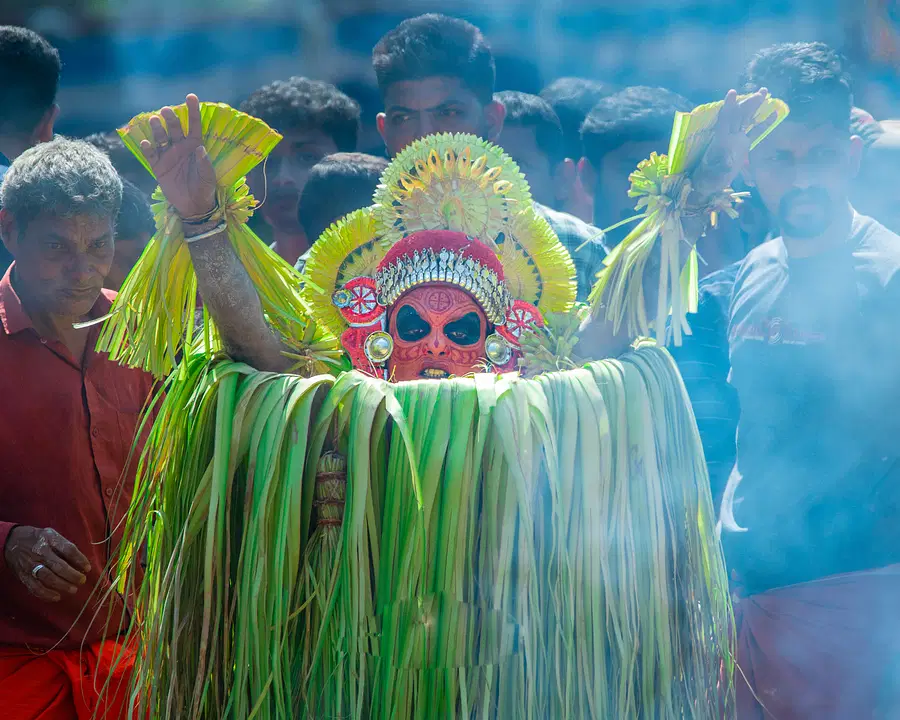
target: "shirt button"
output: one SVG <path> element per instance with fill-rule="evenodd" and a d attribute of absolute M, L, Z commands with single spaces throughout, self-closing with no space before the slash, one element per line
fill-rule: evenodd
<path fill-rule="evenodd" d="M 98 429 L 96 427 L 92 428 L 91 433 L 92 437 L 97 438 L 100 434 Z"/>
<path fill-rule="evenodd" d="M 106 488 L 105 493 L 107 497 L 112 497 L 113 493 L 113 490 L 110 488 Z"/>

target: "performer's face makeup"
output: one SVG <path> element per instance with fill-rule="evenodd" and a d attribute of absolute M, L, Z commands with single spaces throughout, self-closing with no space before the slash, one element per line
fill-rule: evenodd
<path fill-rule="evenodd" d="M 847 205 L 850 186 L 859 169 L 861 141 L 846 130 L 827 122 L 816 125 L 788 120 L 777 128 L 751 152 L 748 172 L 746 177 L 751 185 L 755 185 L 764 204 L 777 221 L 783 234 L 787 237 L 798 239 L 816 238 L 826 233 L 833 222 L 841 216 L 840 210 Z"/>
<path fill-rule="evenodd" d="M 395 382 L 422 379 L 439 379 L 469 374 L 477 370 L 477 366 L 485 357 L 484 347 L 487 330 L 487 322 L 484 312 L 468 293 L 451 285 L 435 284 L 412 289 L 396 303 L 389 321 L 389 331 L 394 340 L 395 347 L 389 363 L 389 374 Z"/>

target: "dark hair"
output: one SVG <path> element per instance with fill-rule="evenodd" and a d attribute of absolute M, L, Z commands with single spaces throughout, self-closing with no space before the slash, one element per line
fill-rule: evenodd
<path fill-rule="evenodd" d="M 584 120 L 581 133 L 585 155 L 594 165 L 599 165 L 604 155 L 628 143 L 659 141 L 665 143 L 670 136 L 675 113 L 693 110 L 693 105 L 684 97 L 666 89 L 641 86 L 633 86 L 625 89 L 599 101 Z"/>
<path fill-rule="evenodd" d="M 117 216 L 116 225 L 117 237 L 124 239 L 136 239 L 145 234 L 152 235 L 156 229 L 155 222 L 149 201 L 144 193 L 134 184 L 126 179 L 122 178 L 123 191 L 122 196 L 122 202 Z"/>
<path fill-rule="evenodd" d="M 17 133 L 31 133 L 55 102 L 61 70 L 59 54 L 43 37 L 26 28 L 11 26 L 0 26 L 0 132 Z"/>
<path fill-rule="evenodd" d="M 360 111 L 358 104 L 330 83 L 299 77 L 293 77 L 286 81 L 276 81 L 253 92 L 240 106 L 239 110 L 262 120 L 278 132 L 318 129 L 332 138 L 339 151 L 355 151 L 359 131 Z"/>
<path fill-rule="evenodd" d="M 134 178 L 138 177 L 149 176 L 149 172 L 126 146 L 116 131 L 97 133 L 85 137 L 84 141 L 104 152 L 110 159 L 114 167 L 123 179 L 130 177 Z"/>
<path fill-rule="evenodd" d="M 548 102 L 558 117 L 562 128 L 565 145 L 566 156 L 577 161 L 583 154 L 581 139 L 581 126 L 589 112 L 600 100 L 613 94 L 616 90 L 611 85 L 588 79 L 575 77 L 564 77 L 556 80 L 542 90 L 540 96 Z"/>
<path fill-rule="evenodd" d="M 816 124 L 828 122 L 840 129 L 849 129 L 850 115 L 853 104 L 850 76 L 846 69 L 846 60 L 837 52 L 822 42 L 786 43 L 772 46 L 757 53 L 747 67 L 742 77 L 742 92 L 754 92 L 763 87 L 767 88 L 772 95 L 785 101 L 790 107 L 792 121 Z"/>
<path fill-rule="evenodd" d="M 300 222 L 308 239 L 313 242 L 332 224 L 350 212 L 370 205 L 381 176 L 389 164 L 386 159 L 362 153 L 337 153 L 325 157 L 311 169 L 299 201 L 298 214 Z"/>
<path fill-rule="evenodd" d="M 458 78 L 485 104 L 491 103 L 496 79 L 496 67 L 490 47 L 479 29 L 466 21 L 437 14 L 426 14 L 403 22 L 380 39 L 373 51 L 373 64 L 379 87 L 383 95 L 392 83 L 408 80 L 418 80 L 439 76 Z"/>
<path fill-rule="evenodd" d="M 514 91 L 506 91 L 495 94 L 494 99 L 506 107 L 505 125 L 534 128 L 538 147 L 548 156 L 552 166 L 566 159 L 563 138 L 563 133 L 559 119 L 548 103 L 538 96 Z M 500 145 L 503 143 L 501 134 Z"/>

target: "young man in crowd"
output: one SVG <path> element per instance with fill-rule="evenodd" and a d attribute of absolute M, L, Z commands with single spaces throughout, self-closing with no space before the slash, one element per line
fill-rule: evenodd
<path fill-rule="evenodd" d="M 565 156 L 580 164 L 580 158 L 584 156 L 581 138 L 581 127 L 590 110 L 602 99 L 614 93 L 616 89 L 609 84 L 584 78 L 574 77 L 563 77 L 552 82 L 540 92 L 540 97 L 547 101 L 560 120 L 563 134 Z M 578 171 L 566 204 L 562 209 L 589 223 L 594 223 L 593 195 L 585 186 Z"/>
<path fill-rule="evenodd" d="M 681 347 L 671 347 L 670 351 L 677 362 L 690 397 L 704 448 L 714 499 L 718 502 L 724 491 L 736 458 L 736 433 L 740 409 L 736 391 L 728 382 L 730 367 L 728 343 L 728 316 L 733 289 L 742 261 L 738 261 L 704 277 L 699 285 L 698 310 L 690 318 L 691 335 L 685 337 Z M 863 170 L 851 193 L 852 204 L 858 211 L 883 221 L 881 212 L 886 208 L 878 203 L 879 197 L 867 193 L 874 175 L 866 172 L 867 167 L 878 162 L 867 153 L 885 132 L 868 112 L 855 108 L 851 114 L 851 134 L 862 138 L 868 150 L 862 164 Z M 755 191 L 739 208 L 741 225 L 746 227 L 752 239 L 748 249 L 765 241 L 764 209 Z M 754 233 L 748 215 L 759 219 Z M 888 187 L 883 182 L 875 187 Z"/>
<path fill-rule="evenodd" d="M 0 383 L 5 406 L 0 418 L 0 701 L 5 720 L 51 718 L 124 717 L 129 661 L 110 667 L 119 655 L 116 636 L 129 617 L 122 598 L 112 590 L 107 568 L 120 537 L 133 486 L 133 467 L 127 467 L 141 411 L 152 388 L 148 374 L 121 366 L 94 350 L 100 326 L 77 330 L 73 324 L 107 314 L 114 294 L 101 288 L 113 262 L 115 222 L 121 204 L 122 184 L 108 158 L 87 143 L 58 138 L 23 152 L 11 165 L 0 190 L 0 233 L 16 260 L 0 281 Z M 110 678 L 110 697 L 101 704 L 97 695 Z"/>
<path fill-rule="evenodd" d="M 723 544 L 737 584 L 739 718 L 831 718 L 896 717 L 898 707 L 889 705 L 898 678 L 890 676 L 900 649 L 900 522 L 900 465 L 897 445 L 900 390 L 900 238 L 870 218 L 857 214 L 848 199 L 863 145 L 848 129 L 853 97 L 842 57 L 820 42 L 779 45 L 760 52 L 748 66 L 743 91 L 764 87 L 791 106 L 791 115 L 752 152 L 745 173 L 783 233 L 751 251 L 737 273 L 727 318 L 732 383 L 740 402 L 736 461 L 722 505 Z"/>
<path fill-rule="evenodd" d="M 85 137 L 84 140 L 105 153 L 110 160 L 122 179 L 128 181 L 139 189 L 147 198 L 151 197 L 157 186 L 156 180 L 126 146 L 116 131 L 98 133 Z"/>
<path fill-rule="evenodd" d="M 573 160 L 565 154 L 563 134 L 559 119 L 546 101 L 535 95 L 513 91 L 495 93 L 495 100 L 501 103 L 506 111 L 503 129 L 497 142 L 516 161 L 529 183 L 533 197 L 541 204 L 555 208 L 564 207 L 570 197 L 576 177 L 576 169 Z"/>
<path fill-rule="evenodd" d="M 330 84 L 295 76 L 287 81 L 277 81 L 255 91 L 239 106 L 241 110 L 264 121 L 285 137 L 268 157 L 266 162 L 255 169 L 248 179 L 253 195 L 263 203 L 255 217 L 262 220 L 262 225 L 257 221 L 255 229 L 265 241 L 272 243 L 280 256 L 293 265 L 314 240 L 306 236 L 298 219 L 298 203 L 311 168 L 326 155 L 338 152 L 353 152 L 356 148 L 360 122 L 359 105 Z"/>
<path fill-rule="evenodd" d="M 143 252 L 156 229 L 155 222 L 149 201 L 141 189 L 123 177 L 122 181 L 123 187 L 122 203 L 116 221 L 115 252 L 113 262 L 104 282 L 104 287 L 117 292 Z"/>
<path fill-rule="evenodd" d="M 574 159 L 582 157 L 581 127 L 586 117 L 599 101 L 615 93 L 617 89 L 608 84 L 584 78 L 574 77 L 562 77 L 552 82 L 541 91 L 540 95 L 551 107 L 559 119 L 562 129 L 566 156 Z"/>
<path fill-rule="evenodd" d="M 337 153 L 326 157 L 312 168 L 300 199 L 299 208 L 299 219 L 307 238 L 311 239 L 311 246 L 328 227 L 349 213 L 370 205 L 381 176 L 388 165 L 387 159 L 362 153 Z M 309 251 L 298 259 L 296 267 L 301 271 Z"/>
<path fill-rule="evenodd" d="M 59 109 L 55 102 L 60 78 L 61 66 L 58 51 L 39 35 L 25 28 L 12 26 L 0 26 L 0 180 L 12 161 L 28 148 L 52 138 L 54 125 Z M 13 260 L 7 248 L 0 246 L 0 271 L 5 270 Z"/>
<path fill-rule="evenodd" d="M 373 49 L 373 63 L 385 109 L 378 117 L 378 127 L 390 155 L 394 156 L 413 141 L 431 134 L 442 132 L 474 134 L 491 141 L 497 141 L 502 129 L 506 112 L 502 104 L 494 100 L 495 66 L 490 47 L 479 30 L 466 21 L 435 14 L 429 14 L 406 20 L 383 37 Z M 576 267 L 579 299 L 586 298 L 605 257 L 601 231 L 574 217 L 538 204 L 537 209 L 548 221 L 571 254 Z"/>
<path fill-rule="evenodd" d="M 60 78 L 61 66 L 58 51 L 39 35 L 25 28 L 12 26 L 1 26 L 0 31 L 0 167 L 0 173 L 22 152 L 40 142 L 46 142 L 52 138 L 54 125 L 59 109 L 55 102 Z"/>

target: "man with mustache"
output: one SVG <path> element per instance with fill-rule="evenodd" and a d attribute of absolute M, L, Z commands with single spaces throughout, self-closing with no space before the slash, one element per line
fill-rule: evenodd
<path fill-rule="evenodd" d="M 849 132 L 852 92 L 843 59 L 824 43 L 783 44 L 759 52 L 746 71 L 744 91 L 765 87 L 789 104 L 792 115 L 751 153 L 745 174 L 783 233 L 751 251 L 738 269 L 727 317 L 731 383 L 740 399 L 736 462 L 726 489 L 722 510 L 723 543 L 736 585 L 740 673 L 736 674 L 740 718 L 862 718 L 898 716 L 891 667 L 900 648 L 900 541 L 900 467 L 897 448 L 900 390 L 900 237 L 854 209 L 847 198 L 859 165 L 862 143 Z"/>

